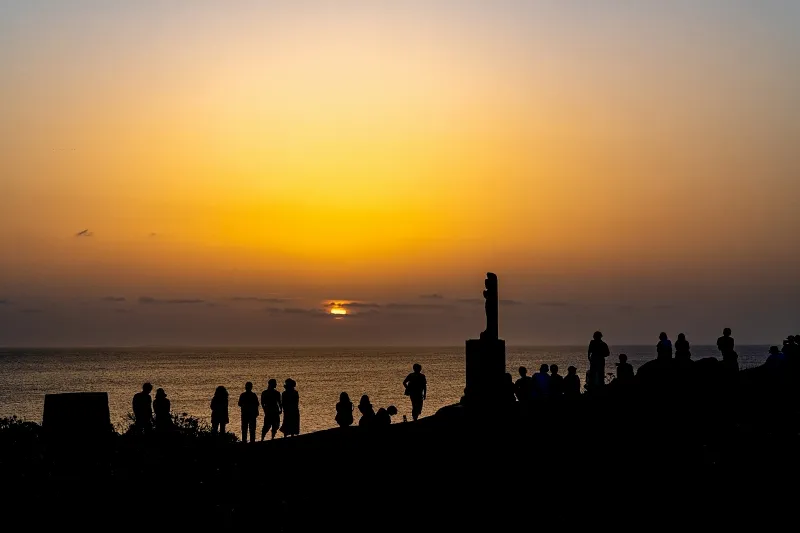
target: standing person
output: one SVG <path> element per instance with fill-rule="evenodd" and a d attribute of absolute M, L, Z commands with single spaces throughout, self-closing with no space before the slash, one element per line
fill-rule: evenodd
<path fill-rule="evenodd" d="M 564 378 L 564 393 L 565 397 L 576 397 L 580 396 L 580 379 L 577 373 L 577 368 L 574 366 L 568 366 L 568 374 Z"/>
<path fill-rule="evenodd" d="M 135 420 L 135 427 L 138 432 L 149 433 L 152 428 L 152 400 L 150 396 L 153 386 L 149 383 L 144 383 L 140 392 L 135 394 L 132 401 L 132 407 Z"/>
<path fill-rule="evenodd" d="M 558 398 L 562 396 L 564 392 L 564 377 L 559 374 L 559 366 L 554 364 L 550 366 L 550 393 L 551 397 Z"/>
<path fill-rule="evenodd" d="M 412 373 L 407 376 L 403 382 L 405 389 L 405 395 L 410 397 L 412 405 L 412 417 L 415 422 L 418 419 L 422 410 L 424 401 L 427 395 L 427 381 L 425 375 L 421 373 L 422 367 L 418 364 L 414 364 Z"/>
<path fill-rule="evenodd" d="M 521 366 L 518 370 L 520 377 L 515 384 L 515 394 L 519 402 L 527 403 L 531 400 L 532 394 L 532 380 L 527 374 L 527 367 Z"/>
<path fill-rule="evenodd" d="M 602 387 L 605 382 L 604 366 L 606 357 L 610 356 L 610 351 L 608 345 L 602 340 L 603 335 L 600 331 L 596 331 L 593 336 L 593 339 L 590 343 L 588 348 L 589 370 L 587 377 L 587 389 L 591 390 Z"/>
<path fill-rule="evenodd" d="M 264 421 L 262 425 L 261 442 L 265 438 L 267 431 L 271 430 L 271 437 L 273 440 L 280 426 L 280 420 L 282 409 L 281 395 L 277 388 L 277 381 L 271 378 L 268 382 L 268 388 L 262 392 L 261 399 L 261 404 L 264 414 Z"/>
<path fill-rule="evenodd" d="M 155 429 L 158 431 L 167 431 L 172 427 L 171 408 L 170 402 L 163 388 L 158 388 L 153 403 L 153 408 L 155 415 Z"/>
<path fill-rule="evenodd" d="M 376 414 L 370 401 L 369 396 L 365 394 L 361 397 L 358 409 L 362 416 L 359 421 L 359 427 L 367 427 L 371 426 L 375 418 Z"/>
<path fill-rule="evenodd" d="M 657 359 L 662 360 L 668 360 L 672 359 L 673 350 L 672 343 L 665 332 L 661 332 L 659 336 L 659 341 L 657 344 Z"/>
<path fill-rule="evenodd" d="M 299 394 L 296 389 L 296 382 L 290 378 L 286 380 L 284 385 L 285 389 L 282 396 L 282 401 L 284 417 L 283 424 L 281 429 L 285 437 L 300 435 L 300 422 L 299 399 Z"/>
<path fill-rule="evenodd" d="M 252 390 L 253 386 L 252 382 L 245 383 L 245 391 L 239 397 L 238 405 L 241 409 L 242 435 L 242 442 L 246 444 L 248 432 L 250 436 L 250 443 L 256 443 L 256 420 L 259 415 L 259 401 L 258 397 Z"/>
<path fill-rule="evenodd" d="M 212 432 L 216 434 L 220 433 L 225 434 L 226 430 L 226 426 L 229 422 L 228 400 L 229 396 L 225 386 L 218 386 L 215 391 L 214 397 L 212 398 L 210 406 L 212 412 L 211 416 L 212 428 Z"/>
<path fill-rule="evenodd" d="M 353 424 L 354 419 L 353 416 L 354 406 L 346 392 L 341 392 L 339 401 L 336 405 L 336 413 L 335 420 L 340 427 L 347 427 Z"/>

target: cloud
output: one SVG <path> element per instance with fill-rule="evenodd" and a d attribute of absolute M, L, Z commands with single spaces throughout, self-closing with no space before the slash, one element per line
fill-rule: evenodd
<path fill-rule="evenodd" d="M 101 299 L 102 301 L 111 302 L 125 302 L 126 298 L 125 297 L 111 296 L 106 296 Z"/>
<path fill-rule="evenodd" d="M 522 302 L 517 300 L 505 299 L 500 299 L 499 302 L 500 305 L 515 306 L 521 305 L 524 303 Z"/>
<path fill-rule="evenodd" d="M 123 314 L 128 314 L 134 312 L 130 309 L 124 308 L 117 308 L 112 310 L 116 313 Z"/>
<path fill-rule="evenodd" d="M 482 298 L 460 298 L 456 300 L 460 303 L 467 304 L 483 304 L 486 300 Z"/>
<path fill-rule="evenodd" d="M 569 302 L 559 301 L 541 301 L 543 302 L 538 302 L 537 305 L 544 307 L 568 307 L 571 305 Z"/>
<path fill-rule="evenodd" d="M 668 310 L 673 308 L 674 306 L 670 304 L 655 304 L 657 305 L 653 305 L 653 309 L 660 310 Z"/>
<path fill-rule="evenodd" d="M 19 310 L 20 313 L 31 314 L 36 314 L 41 313 L 44 311 L 42 309 L 34 308 L 24 308 Z"/>
<path fill-rule="evenodd" d="M 439 300 L 444 299 L 444 296 L 442 294 L 434 293 L 432 294 L 424 294 L 419 296 L 420 299 L 422 299 Z"/>
<path fill-rule="evenodd" d="M 11 305 L 11 301 L 6 299 L 0 299 L 0 305 Z"/>
<path fill-rule="evenodd" d="M 85 229 L 75 234 L 76 237 L 91 237 L 95 234 L 88 229 Z"/>
<path fill-rule="evenodd" d="M 340 307 L 351 309 L 374 309 L 382 307 L 381 304 L 369 302 L 339 302 L 332 301 L 323 305 L 327 308 Z"/>
<path fill-rule="evenodd" d="M 282 309 L 283 314 L 298 315 L 312 316 L 319 317 L 323 317 L 334 316 L 322 310 L 318 309 L 294 308 L 286 308 Z"/>
<path fill-rule="evenodd" d="M 158 234 L 154 232 L 151 232 L 149 235 L 150 238 L 158 236 Z"/>
<path fill-rule="evenodd" d="M 183 305 L 200 304 L 205 303 L 205 300 L 199 299 L 158 299 L 151 297 L 143 296 L 138 299 L 139 304 L 160 304 Z"/>
<path fill-rule="evenodd" d="M 451 307 L 451 306 L 444 304 L 432 304 L 424 303 L 426 304 L 408 303 L 390 303 L 385 306 L 387 309 L 402 310 L 421 310 L 443 309 Z"/>
<path fill-rule="evenodd" d="M 272 303 L 285 303 L 290 300 L 286 298 L 269 297 L 247 296 L 237 296 L 231 298 L 232 301 L 247 302 Z"/>

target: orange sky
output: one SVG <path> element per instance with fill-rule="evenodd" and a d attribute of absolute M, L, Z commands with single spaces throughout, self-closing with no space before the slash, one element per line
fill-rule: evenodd
<path fill-rule="evenodd" d="M 94 2 L 17 2 L 0 6 L 0 250 L 0 319 L 19 326 L 0 332 L 0 344 L 37 343 L 45 334 L 50 343 L 192 342 L 196 324 L 253 323 L 239 337 L 256 343 L 400 342 L 415 330 L 385 307 L 437 292 L 455 300 L 479 296 L 484 271 L 498 271 L 507 297 L 525 303 L 509 311 L 509 342 L 571 342 L 602 326 L 631 342 L 650 338 L 667 324 L 701 335 L 716 333 L 719 321 L 733 321 L 755 341 L 765 341 L 797 323 L 798 269 L 800 107 L 795 96 L 800 93 L 800 8 L 788 3 L 676 2 L 661 6 L 614 3 L 441 2 L 388 5 L 371 2 L 246 2 L 233 9 L 211 2 L 117 6 Z M 276 313 L 231 297 L 276 295 L 315 311 L 331 299 L 377 303 L 369 326 L 343 334 L 299 315 L 270 330 Z M 443 334 L 427 333 L 426 342 L 456 342 L 479 331 L 480 318 L 430 307 Z M 635 324 L 615 311 L 634 307 L 659 311 Z M 237 342 L 223 326 L 197 342 Z M 90 325 L 113 310 L 114 319 L 99 338 Z M 204 301 L 198 304 L 147 305 L 141 298 Z M 64 319 L 80 309 L 87 319 L 80 327 Z M 101 299 L 108 296 L 126 297 L 121 306 Z M 745 309 L 731 311 L 732 293 Z M 221 318 L 221 302 L 236 310 Z M 708 310 L 690 319 L 687 308 Z M 578 302 L 591 310 L 566 309 Z M 75 237 L 88 227 L 92 237 Z"/>

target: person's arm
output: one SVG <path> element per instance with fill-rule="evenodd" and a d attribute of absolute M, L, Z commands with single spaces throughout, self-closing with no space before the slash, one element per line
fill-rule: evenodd
<path fill-rule="evenodd" d="M 422 393 L 423 400 L 426 400 L 427 398 L 427 379 L 425 378 L 423 378 L 423 382 Z"/>
<path fill-rule="evenodd" d="M 404 379 L 403 384 L 404 388 L 408 388 L 409 378 L 412 376 L 410 375 L 409 375 Z"/>
<path fill-rule="evenodd" d="M 238 401 L 238 406 L 241 407 L 242 407 L 242 397 L 240 394 L 240 397 Z"/>
<path fill-rule="evenodd" d="M 589 361 L 591 361 L 592 357 L 592 345 L 590 342 L 587 352 L 587 356 Z"/>

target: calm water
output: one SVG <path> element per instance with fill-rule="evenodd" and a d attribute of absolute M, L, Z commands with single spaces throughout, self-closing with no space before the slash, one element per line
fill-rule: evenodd
<path fill-rule="evenodd" d="M 112 422 L 119 424 L 131 409 L 131 398 L 145 380 L 166 390 L 174 412 L 186 412 L 208 420 L 210 400 L 217 385 L 225 385 L 231 395 L 230 428 L 239 435 L 237 399 L 246 381 L 252 381 L 259 395 L 269 378 L 276 378 L 281 385 L 288 376 L 297 381 L 301 400 L 301 432 L 333 428 L 336 402 L 341 391 L 347 391 L 356 404 L 362 394 L 369 394 L 375 408 L 396 404 L 399 411 L 398 422 L 404 414 L 410 418 L 411 404 L 403 394 L 402 382 L 414 363 L 420 363 L 428 379 L 429 390 L 422 416 L 432 415 L 438 408 L 458 401 L 464 388 L 464 348 L 452 348 L 330 349 L 76 349 L 0 350 L 0 417 L 16 415 L 35 421 L 41 420 L 44 395 L 50 393 L 88 391 L 109 392 Z M 516 376 L 516 368 L 525 364 L 531 374 L 543 363 L 558 364 L 563 375 L 569 365 L 576 365 L 583 383 L 587 368 L 586 347 L 507 347 L 507 368 Z M 612 347 L 612 359 L 606 365 L 607 371 L 613 371 L 617 353 L 627 353 L 634 368 L 655 357 L 655 347 Z M 739 346 L 740 367 L 756 366 L 765 360 L 767 349 L 762 346 Z M 692 347 L 693 359 L 718 355 L 713 347 Z"/>

